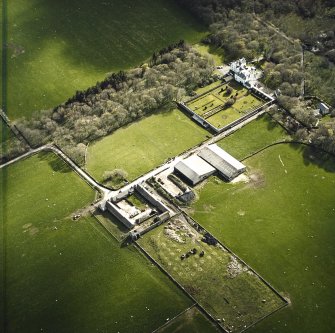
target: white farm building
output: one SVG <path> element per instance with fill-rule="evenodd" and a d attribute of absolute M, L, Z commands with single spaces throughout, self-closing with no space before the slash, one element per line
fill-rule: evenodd
<path fill-rule="evenodd" d="M 211 175 L 217 170 L 201 158 L 196 155 L 193 155 L 179 162 L 175 166 L 175 171 L 183 176 L 193 185 L 197 184 Z"/>
<path fill-rule="evenodd" d="M 198 155 L 207 162 L 220 172 L 221 175 L 229 181 L 233 179 L 246 170 L 246 167 L 240 162 L 232 156 L 215 144 L 211 144 L 200 151 Z"/>

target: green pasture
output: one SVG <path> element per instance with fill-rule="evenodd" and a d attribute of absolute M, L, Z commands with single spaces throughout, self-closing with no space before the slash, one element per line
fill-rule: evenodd
<path fill-rule="evenodd" d="M 167 159 L 175 156 L 205 140 L 208 132 L 193 122 L 179 110 L 172 110 L 155 114 L 117 130 L 116 132 L 96 142 L 89 146 L 88 152 L 86 169 L 96 179 L 100 180 L 105 170 L 123 169 L 128 173 L 129 179 L 127 180 L 132 180 L 161 164 Z"/>
<path fill-rule="evenodd" d="M 201 54 L 209 57 L 209 58 L 213 60 L 215 66 L 222 66 L 224 62 L 224 52 L 222 48 L 217 48 L 212 45 L 207 45 L 203 44 L 199 43 L 201 44 L 195 44 L 194 46 L 197 51 Z"/>
<path fill-rule="evenodd" d="M 92 217 L 83 217 L 75 221 L 70 217 L 81 208 L 88 205 L 94 200 L 95 192 L 64 164 L 62 160 L 50 153 L 42 153 L 0 170 L 2 204 L 1 215 L 3 226 L 1 239 L 5 239 L 6 259 L 5 263 L 6 285 L 6 332 L 150 332 L 162 325 L 168 317 L 172 318 L 192 304 L 165 276 L 133 247 L 121 248 L 119 243 Z M 5 299 L 1 298 L 0 305 Z M 4 322 L 3 316 L 0 321 Z"/>
<path fill-rule="evenodd" d="M 243 127 L 236 132 L 223 139 L 218 142 L 219 146 L 226 150 L 236 158 L 240 160 L 272 143 L 288 140 L 289 142 L 290 137 L 282 127 L 267 114 L 264 114 Z"/>
<path fill-rule="evenodd" d="M 180 217 L 176 217 L 173 221 L 158 227 L 141 238 L 138 243 L 162 266 L 215 318 L 220 319 L 224 327 L 234 332 L 239 332 L 264 316 L 274 311 L 285 303 L 251 271 L 244 264 L 234 257 L 219 245 L 214 246 L 201 242 L 202 235 L 183 221 L 183 226 L 188 225 L 188 230 L 180 225 Z M 182 240 L 180 242 L 173 238 L 166 232 L 173 223 L 177 223 L 175 229 Z M 181 256 L 194 248 L 198 250 L 196 254 L 182 260 Z M 229 269 L 230 265 L 234 262 L 240 267 L 235 271 Z M 199 255 L 201 251 L 205 253 L 203 257 Z M 195 235 L 190 238 L 190 234 Z"/>
<path fill-rule="evenodd" d="M 228 184 L 213 178 L 199 190 L 199 200 L 194 203 L 191 209 L 192 215 L 206 228 L 228 246 L 290 300 L 291 305 L 266 319 L 249 332 L 257 333 L 284 332 L 288 333 L 305 332 L 315 332 L 332 333 L 335 329 L 335 323 L 331 319 L 335 314 L 335 301 L 333 296 L 335 292 L 335 267 L 334 263 L 335 247 L 335 209 L 334 205 L 335 187 L 335 159 L 301 145 L 281 144 L 270 148 L 244 161 L 248 168 L 249 183 Z"/>
<path fill-rule="evenodd" d="M 161 329 L 156 332 L 158 333 L 210 333 L 219 332 L 218 328 L 215 327 L 213 323 L 202 314 L 196 307 L 192 307 L 180 316 L 169 322 L 169 324 L 165 326 Z"/>
<path fill-rule="evenodd" d="M 197 22 L 192 16 L 177 5 L 175 1 L 163 0 L 97 0 L 93 2 L 88 0 L 57 1 L 47 0 L 16 1 L 7 1 L 8 17 L 8 40 L 6 41 L 8 53 L 8 97 L 8 113 L 10 118 L 29 117 L 36 110 L 52 108 L 72 96 L 76 90 L 82 90 L 102 80 L 108 73 L 136 66 L 147 60 L 153 52 L 182 39 L 194 44 L 206 35 L 206 28 Z"/>

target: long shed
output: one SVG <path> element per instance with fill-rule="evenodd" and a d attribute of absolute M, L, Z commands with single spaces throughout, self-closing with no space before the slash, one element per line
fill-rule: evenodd
<path fill-rule="evenodd" d="M 198 154 L 199 156 L 216 169 L 218 170 L 223 177 L 230 181 L 246 170 L 246 167 L 240 162 L 224 150 L 215 144 L 211 144 L 201 150 Z"/>

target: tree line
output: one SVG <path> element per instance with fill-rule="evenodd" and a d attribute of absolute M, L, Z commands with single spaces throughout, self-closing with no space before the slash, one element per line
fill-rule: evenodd
<path fill-rule="evenodd" d="M 37 146 L 50 142 L 57 144 L 78 163 L 83 163 L 86 145 L 92 141 L 107 135 L 126 124 L 157 111 L 168 104 L 181 98 L 192 91 L 197 87 L 210 79 L 214 67 L 213 62 L 182 41 L 154 53 L 149 62 L 137 68 L 108 75 L 105 80 L 83 91 L 77 91 L 75 95 L 62 104 L 52 109 L 37 112 L 31 119 L 21 118 L 15 123 L 32 145 Z"/>

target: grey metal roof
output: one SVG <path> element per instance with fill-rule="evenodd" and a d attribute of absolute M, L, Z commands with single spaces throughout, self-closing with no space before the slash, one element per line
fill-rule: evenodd
<path fill-rule="evenodd" d="M 179 162 L 175 165 L 175 169 L 185 176 L 187 178 L 194 184 L 198 183 L 199 182 L 208 176 L 214 173 L 215 172 L 215 168 L 214 168 L 208 163 L 201 158 L 196 155 L 193 155 Z"/>
<path fill-rule="evenodd" d="M 212 144 L 202 149 L 198 154 L 202 158 L 207 162 L 217 169 L 224 177 L 230 180 L 234 178 L 241 173 L 245 171 L 246 167 L 232 156 L 215 144 Z"/>

